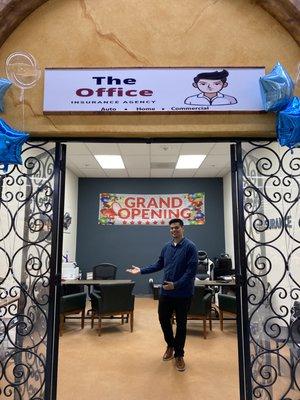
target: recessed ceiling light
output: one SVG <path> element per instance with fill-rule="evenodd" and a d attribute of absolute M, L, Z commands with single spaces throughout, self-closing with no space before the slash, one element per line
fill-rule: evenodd
<path fill-rule="evenodd" d="M 125 169 L 125 167 L 122 159 L 120 155 L 94 155 L 95 158 L 100 165 L 103 169 Z"/>
<path fill-rule="evenodd" d="M 177 162 L 175 169 L 197 169 L 202 163 L 206 156 L 207 155 L 180 155 Z"/>

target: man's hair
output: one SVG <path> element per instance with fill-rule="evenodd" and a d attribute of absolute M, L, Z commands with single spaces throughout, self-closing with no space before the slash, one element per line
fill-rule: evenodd
<path fill-rule="evenodd" d="M 196 84 L 198 83 L 200 79 L 219 80 L 220 80 L 224 83 L 225 83 L 229 74 L 227 70 L 223 69 L 222 71 L 206 72 L 200 73 L 194 78 L 195 85 Z"/>
<path fill-rule="evenodd" d="M 178 218 L 173 218 L 175 219 L 171 219 L 169 222 L 169 225 L 176 223 L 179 223 L 181 227 L 185 225 L 184 224 L 182 220 Z"/>

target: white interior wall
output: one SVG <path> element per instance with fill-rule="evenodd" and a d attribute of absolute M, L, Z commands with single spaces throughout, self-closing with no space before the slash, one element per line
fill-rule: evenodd
<path fill-rule="evenodd" d="M 224 211 L 224 223 L 225 245 L 225 252 L 230 255 L 232 259 L 232 263 L 234 267 L 234 246 L 233 225 L 232 202 L 232 189 L 231 176 L 231 172 L 223 177 L 223 189 Z"/>
<path fill-rule="evenodd" d="M 72 171 L 67 168 L 66 170 L 65 189 L 65 194 L 64 213 L 69 213 L 71 217 L 71 223 L 68 229 L 64 229 L 63 240 L 63 255 L 68 254 L 69 261 L 76 261 L 76 250 L 77 228 L 77 222 L 78 200 L 78 178 Z"/>

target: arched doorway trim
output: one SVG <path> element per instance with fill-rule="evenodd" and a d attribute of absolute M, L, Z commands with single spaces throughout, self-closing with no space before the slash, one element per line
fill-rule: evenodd
<path fill-rule="evenodd" d="M 49 0 L 28 0 L 24 1 L 16 0 L 0 0 L 0 47 L 9 36 L 25 18 L 42 5 Z M 300 27 L 299 23 L 300 17 L 300 0 L 257 0 L 257 4 L 260 6 L 273 16 L 290 34 L 299 45 L 300 43 Z"/>

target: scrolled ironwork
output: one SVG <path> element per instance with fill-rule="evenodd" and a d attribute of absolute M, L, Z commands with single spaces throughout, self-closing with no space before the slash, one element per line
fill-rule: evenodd
<path fill-rule="evenodd" d="M 276 142 L 260 143 L 251 142 L 242 146 L 243 152 L 243 191 L 244 201 L 243 208 L 245 224 L 246 265 L 247 281 L 251 371 L 253 399 L 292 400 L 299 398 L 300 364 L 300 310 L 296 317 L 297 325 L 292 320 L 293 309 L 300 304 L 300 245 L 300 149 L 282 149 Z"/>
<path fill-rule="evenodd" d="M 54 155 L 53 146 L 46 142 L 41 143 L 27 143 L 22 152 L 23 166 L 9 166 L 7 173 L 0 172 L 0 254 L 1 260 L 0 293 L 0 395 L 0 399 L 40 400 L 44 399 L 49 301 L 50 275 L 50 266 L 52 231 L 54 178 Z"/>

